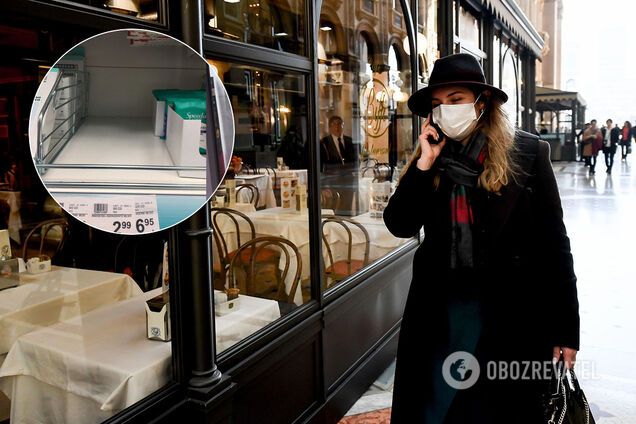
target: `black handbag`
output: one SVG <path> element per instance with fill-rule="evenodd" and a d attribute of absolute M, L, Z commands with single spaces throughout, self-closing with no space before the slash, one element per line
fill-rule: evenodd
<path fill-rule="evenodd" d="M 544 413 L 547 424 L 595 424 L 587 399 L 580 386 L 573 369 L 566 369 L 562 357 L 553 368 L 548 390 L 544 397 Z"/>

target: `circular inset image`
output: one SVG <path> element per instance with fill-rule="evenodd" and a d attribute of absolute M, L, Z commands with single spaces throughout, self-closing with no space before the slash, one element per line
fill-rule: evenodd
<path fill-rule="evenodd" d="M 177 39 L 155 32 L 143 30 L 117 30 L 95 36 L 80 43 L 60 58 L 48 72 L 39 87 L 31 109 L 29 128 L 30 147 L 35 166 L 43 183 L 53 198 L 70 214 L 91 226 L 114 233 L 141 234 L 171 227 L 187 218 L 204 205 L 220 183 L 232 156 L 234 133 L 233 111 L 227 93 L 215 70 L 195 51 Z"/>

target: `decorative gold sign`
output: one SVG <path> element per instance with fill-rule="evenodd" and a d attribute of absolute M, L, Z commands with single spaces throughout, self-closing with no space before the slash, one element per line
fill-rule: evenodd
<path fill-rule="evenodd" d="M 365 122 L 364 129 L 367 135 L 372 138 L 378 138 L 383 136 L 387 131 L 390 124 L 389 115 L 389 106 L 390 92 L 381 80 L 375 78 L 366 84 L 361 88 L 360 103 L 362 113 L 362 117 Z"/>

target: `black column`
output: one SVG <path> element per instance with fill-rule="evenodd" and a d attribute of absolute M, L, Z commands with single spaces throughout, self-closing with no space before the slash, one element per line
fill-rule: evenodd
<path fill-rule="evenodd" d="M 184 359 L 189 366 L 183 371 L 188 381 L 188 386 L 195 391 L 206 391 L 221 380 L 222 376 L 215 363 L 215 339 L 213 295 L 211 269 L 212 265 L 211 244 L 212 231 L 210 225 L 209 207 L 207 203 L 193 215 L 177 227 L 176 258 L 178 262 L 177 283 L 183 296 L 181 315 L 185 325 L 189 324 L 189 328 L 182 327 L 183 333 Z M 182 24 L 182 40 L 197 51 L 202 53 L 202 19 L 201 2 L 197 0 L 181 0 Z M 186 350 L 190 350 L 190 356 Z"/>

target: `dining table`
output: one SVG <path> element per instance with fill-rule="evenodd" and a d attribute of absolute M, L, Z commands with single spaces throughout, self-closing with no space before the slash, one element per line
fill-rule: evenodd
<path fill-rule="evenodd" d="M 138 284 L 126 274 L 53 266 L 51 271 L 38 274 L 20 273 L 18 286 L 0 291 L 0 355 L 7 353 L 19 337 L 28 333 L 80 315 L 107 305 L 140 295 L 142 291 Z"/>
<path fill-rule="evenodd" d="M 134 297 L 112 304 L 21 336 L 15 342 L 0 369 L 0 388 L 11 400 L 11 423 L 97 423 L 130 406 L 169 383 L 172 377 L 171 343 L 147 339 L 145 302 L 160 294 L 161 287 Z M 217 354 L 252 334 L 281 316 L 277 301 L 241 295 L 239 308 L 215 319 Z"/>

